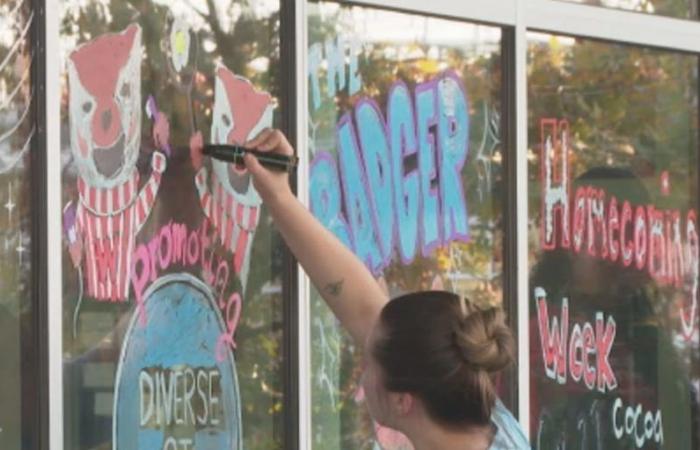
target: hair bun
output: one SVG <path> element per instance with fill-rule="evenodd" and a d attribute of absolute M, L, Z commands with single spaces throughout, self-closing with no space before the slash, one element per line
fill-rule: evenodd
<path fill-rule="evenodd" d="M 477 370 L 484 370 L 488 372 L 497 372 L 508 366 L 514 360 L 514 341 L 511 331 L 505 323 L 503 310 L 499 308 L 491 308 L 486 310 L 478 310 L 471 313 L 461 319 L 458 328 L 455 332 L 455 343 L 465 363 Z"/>

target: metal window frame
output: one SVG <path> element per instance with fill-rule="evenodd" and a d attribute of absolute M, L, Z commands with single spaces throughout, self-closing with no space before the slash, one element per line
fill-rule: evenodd
<path fill-rule="evenodd" d="M 58 450 L 63 449 L 63 331 L 62 316 L 63 312 L 62 260 L 61 206 L 60 107 L 61 94 L 60 69 L 60 0 L 45 0 L 44 26 L 45 32 L 45 69 L 46 74 L 45 87 L 45 102 L 44 115 L 46 147 L 46 227 L 45 231 L 47 264 L 47 296 L 44 303 L 47 312 L 49 381 L 48 386 L 49 391 L 48 400 L 49 429 L 48 448 Z"/>
<path fill-rule="evenodd" d="M 297 344 L 301 325 L 297 320 L 299 313 L 298 291 L 299 287 L 299 272 L 296 260 L 290 251 L 285 248 L 282 294 L 284 323 L 283 342 L 283 381 L 285 396 L 284 401 L 285 423 L 284 434 L 284 448 L 292 450 L 299 448 L 299 415 L 291 412 L 300 409 L 299 358 L 300 348 Z M 280 67 L 295 67 L 299 50 L 296 44 L 299 30 L 298 25 L 298 3 L 281 0 L 280 5 Z M 302 92 L 297 81 L 296 72 L 292 76 L 282 77 L 282 92 L 281 96 L 282 118 L 281 127 L 291 142 L 295 142 L 299 131 L 296 126 L 299 113 L 295 106 L 298 92 Z M 293 190 L 298 193 L 298 186 L 305 178 L 292 173 L 290 180 Z"/>
<path fill-rule="evenodd" d="M 472 0 L 459 2 L 452 0 L 363 0 L 354 4 L 498 25 L 513 34 L 514 47 L 507 84 L 513 91 L 509 103 L 512 124 L 503 130 L 515 135 L 507 155 L 514 159 L 507 166 L 508 175 L 515 174 L 515 181 L 508 188 L 507 212 L 515 214 L 515 224 L 505 228 L 509 234 L 504 252 L 509 259 L 506 278 L 516 299 L 518 340 L 519 348 L 525 349 L 529 346 L 528 318 L 527 197 L 527 142 L 527 31 L 535 30 L 700 54 L 700 22 L 585 5 L 557 0 Z M 45 222 L 39 225 L 45 260 L 38 282 L 45 285 L 38 290 L 44 296 L 36 301 L 40 321 L 47 329 L 35 331 L 47 350 L 41 356 L 44 362 L 48 361 L 48 375 L 40 376 L 42 389 L 48 388 L 46 419 L 51 418 L 48 428 L 48 441 L 42 439 L 40 448 L 63 449 L 62 308 L 62 264 L 60 151 L 55 144 L 60 142 L 60 45 L 59 34 L 60 0 L 36 0 L 38 5 L 43 4 L 44 58 L 37 66 L 44 70 L 45 101 L 39 106 L 40 122 L 45 126 L 42 138 L 45 151 L 45 181 L 39 188 L 44 190 Z M 285 405 L 287 414 L 297 415 L 284 423 L 295 428 L 293 437 L 299 448 L 311 449 L 311 383 L 309 282 L 303 272 L 292 269 L 285 276 L 297 296 L 285 314 L 296 315 L 296 332 L 287 335 L 291 340 L 285 354 L 289 360 L 286 369 L 287 385 L 296 383 L 296 391 Z M 307 143 L 307 102 L 308 84 L 306 68 L 307 31 L 306 0 L 295 0 L 288 18 L 294 17 L 294 30 L 285 37 L 294 36 L 293 45 L 282 42 L 283 51 L 292 51 L 296 74 L 285 88 L 291 90 L 288 114 L 292 114 L 292 103 L 296 97 L 294 112 L 285 124 L 289 133 L 296 129 L 296 147 L 305 150 Z M 518 359 L 519 417 L 525 431 L 529 433 L 529 354 L 520 350 Z M 308 205 L 308 163 L 304 151 L 300 151 L 301 164 L 296 186 L 300 200 Z M 39 429 L 46 434 L 46 423 Z"/>
<path fill-rule="evenodd" d="M 299 384 L 297 390 L 299 394 L 296 413 L 297 417 L 297 449 L 312 449 L 312 385 L 311 354 L 310 281 L 303 270 L 298 270 L 296 279 L 297 287 L 296 299 L 298 316 L 296 320 L 298 331 L 296 344 L 298 357 L 297 366 Z M 307 62 L 308 37 L 307 14 L 307 0 L 295 0 L 296 44 L 295 48 L 296 114 L 296 137 L 294 141 L 300 163 L 298 168 L 296 182 L 297 196 L 303 205 L 309 206 L 309 165 L 308 154 L 305 150 L 308 146 L 308 91 Z"/>
<path fill-rule="evenodd" d="M 45 129 L 44 113 L 46 106 L 45 88 L 46 84 L 45 48 L 46 42 L 44 24 L 45 9 L 43 0 L 29 0 L 34 15 L 31 26 L 30 38 L 33 54 L 31 72 L 31 82 L 33 94 L 32 114 L 36 119 L 36 133 L 33 139 L 30 157 L 32 217 L 31 230 L 31 314 L 20 314 L 21 376 L 21 427 L 22 445 L 28 445 L 32 448 L 48 449 L 49 401 L 48 347 L 47 311 L 44 306 L 47 292 L 47 279 L 46 238 L 44 227 L 47 212 L 46 203 L 46 172 L 47 168 L 46 153 L 47 143 Z M 32 417 L 31 421 L 24 421 L 25 417 Z"/>

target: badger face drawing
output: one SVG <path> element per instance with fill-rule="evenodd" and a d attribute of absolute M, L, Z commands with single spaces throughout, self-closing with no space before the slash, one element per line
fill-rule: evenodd
<path fill-rule="evenodd" d="M 71 204 L 67 209 L 71 212 L 63 217 L 74 217 L 64 225 L 74 266 L 82 270 L 87 295 L 100 301 L 124 302 L 128 298 L 132 256 L 136 235 L 149 216 L 154 203 L 166 165 L 166 158 L 161 152 L 153 152 L 151 175 L 141 187 L 139 171 L 136 166 L 141 140 L 141 28 L 137 25 L 131 25 L 121 33 L 105 34 L 82 45 L 72 52 L 68 59 L 69 89 L 69 105 L 71 148 L 78 171 L 78 185 L 79 199 L 76 206 Z"/>
<path fill-rule="evenodd" d="M 246 286 L 253 238 L 258 223 L 261 200 L 246 169 L 222 161 L 212 160 L 212 173 L 208 180 L 206 168 L 200 168 L 195 180 L 205 214 L 212 224 L 221 244 L 234 255 L 233 264 L 235 271 L 239 276 L 244 292 Z M 256 90 L 249 80 L 236 75 L 224 66 L 219 66 L 216 71 L 215 96 L 211 132 L 211 141 L 216 144 L 241 144 L 254 137 L 262 130 L 272 125 L 273 113 L 273 106 L 270 95 Z"/>
<path fill-rule="evenodd" d="M 68 59 L 70 124 L 71 148 L 81 177 L 88 185 L 106 188 L 111 188 L 128 180 L 135 165 L 139 153 L 141 126 L 141 95 L 140 88 L 142 51 L 141 46 L 141 28 L 137 25 L 130 25 L 123 33 L 103 35 L 75 50 Z"/>
<path fill-rule="evenodd" d="M 254 137 L 262 130 L 272 125 L 273 113 L 273 108 L 269 94 L 256 91 L 252 84 L 246 79 L 235 75 L 224 66 L 217 68 L 213 117 L 211 136 L 213 143 L 220 144 L 241 144 Z M 239 201 L 250 206 L 260 205 L 261 201 L 253 186 L 251 177 L 244 168 L 218 160 L 212 160 L 214 175 L 221 181 L 225 189 Z"/>

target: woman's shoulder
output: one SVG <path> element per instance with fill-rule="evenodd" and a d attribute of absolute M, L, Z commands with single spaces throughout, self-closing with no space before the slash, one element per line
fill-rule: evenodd
<path fill-rule="evenodd" d="M 528 450 L 531 448 L 525 436 L 519 423 L 508 409 L 503 404 L 498 398 L 492 413 L 491 420 L 497 429 L 493 442 L 489 450 Z"/>

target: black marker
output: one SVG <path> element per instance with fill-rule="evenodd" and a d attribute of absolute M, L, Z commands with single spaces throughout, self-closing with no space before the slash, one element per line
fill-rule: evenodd
<path fill-rule="evenodd" d="M 291 156 L 264 152 L 236 145 L 214 144 L 206 144 L 203 148 L 203 154 L 213 158 L 237 164 L 244 164 L 243 156 L 246 154 L 252 154 L 265 167 L 271 170 L 293 172 L 298 163 L 298 158 L 292 154 Z"/>

